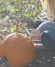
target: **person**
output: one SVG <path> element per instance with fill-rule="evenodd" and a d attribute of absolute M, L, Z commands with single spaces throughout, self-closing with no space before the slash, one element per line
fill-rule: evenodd
<path fill-rule="evenodd" d="M 40 24 L 37 28 L 30 32 L 32 33 L 30 34 L 35 33 L 35 35 L 36 39 L 40 40 L 41 38 L 41 41 L 44 47 L 53 51 L 55 51 L 55 18 L 54 20 L 55 16 L 55 0 L 40 0 L 42 4 L 42 7 L 45 9 L 47 9 L 48 17 L 49 17 L 49 21 L 44 22 Z M 51 30 L 51 31 L 50 32 L 50 30 Z"/>

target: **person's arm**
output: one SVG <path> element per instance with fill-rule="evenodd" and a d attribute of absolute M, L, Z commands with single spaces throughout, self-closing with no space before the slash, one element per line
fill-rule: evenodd
<path fill-rule="evenodd" d="M 35 33 L 35 38 L 39 40 L 40 40 L 40 34 L 45 30 L 49 28 L 49 23 L 51 22 L 44 22 L 40 24 L 38 28 L 37 28 L 30 32 L 32 33 L 30 34 Z"/>
<path fill-rule="evenodd" d="M 41 33 L 49 28 L 50 24 L 50 22 L 44 22 L 40 24 L 38 28 L 38 29 L 40 32 Z"/>
<path fill-rule="evenodd" d="M 35 33 L 35 38 L 39 40 L 40 40 L 40 34 L 41 34 L 39 30 L 38 29 L 37 27 L 36 30 L 35 28 L 32 32 L 31 30 L 31 34 L 34 33 Z"/>

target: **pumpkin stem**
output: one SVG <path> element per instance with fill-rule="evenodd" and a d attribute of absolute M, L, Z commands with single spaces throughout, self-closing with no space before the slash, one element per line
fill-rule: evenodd
<path fill-rule="evenodd" d="M 8 61 L 6 57 L 4 56 L 0 61 L 0 65 L 6 61 Z"/>

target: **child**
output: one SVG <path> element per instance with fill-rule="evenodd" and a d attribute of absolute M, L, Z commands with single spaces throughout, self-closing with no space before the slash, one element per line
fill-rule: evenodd
<path fill-rule="evenodd" d="M 39 27 L 38 27 L 31 32 L 32 33 L 30 34 L 35 33 L 36 40 L 37 39 L 41 39 L 41 41 L 44 47 L 48 48 L 46 49 L 50 49 L 54 51 L 55 51 L 55 35 L 54 37 L 55 34 L 52 34 L 55 33 L 55 19 L 54 21 L 55 15 L 55 0 L 41 0 L 42 6 L 45 6 L 42 8 L 46 8 L 49 16 L 49 20 L 51 21 L 44 22 L 39 25 Z M 52 30 L 54 32 L 51 34 Z M 51 30 L 51 31 L 49 30 L 50 28 Z M 47 34 L 46 32 L 47 30 Z M 50 32 L 49 33 L 49 31 L 50 31 Z M 53 36 L 52 37 L 52 35 L 53 35 Z"/>

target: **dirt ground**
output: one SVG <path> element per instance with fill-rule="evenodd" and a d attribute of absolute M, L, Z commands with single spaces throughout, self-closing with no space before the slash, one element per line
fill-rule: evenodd
<path fill-rule="evenodd" d="M 25 67 L 55 67 L 55 53 L 52 51 L 45 49 L 38 49 L 37 48 L 36 53 L 34 60 L 31 62 L 32 63 L 27 66 Z"/>

